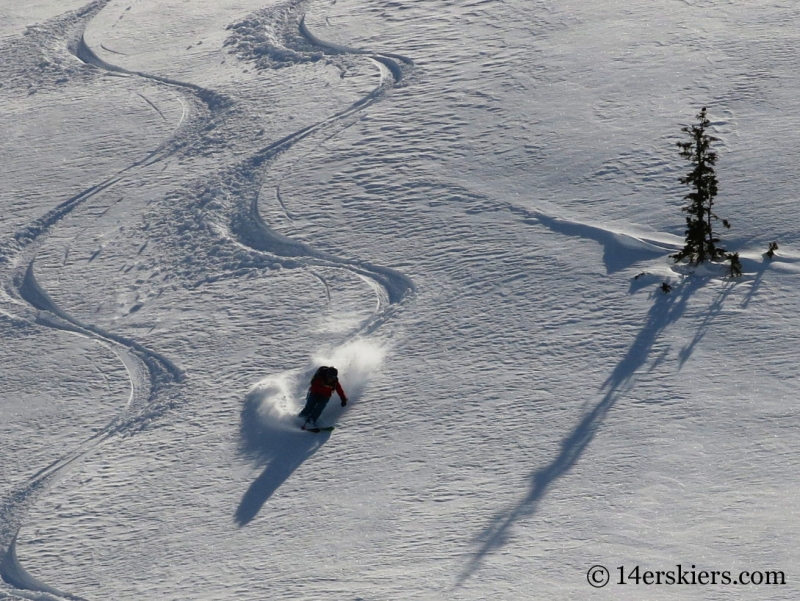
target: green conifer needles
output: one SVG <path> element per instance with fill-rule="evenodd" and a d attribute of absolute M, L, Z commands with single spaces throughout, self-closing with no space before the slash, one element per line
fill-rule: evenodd
<path fill-rule="evenodd" d="M 711 148 L 711 143 L 718 140 L 706 132 L 711 124 L 707 116 L 707 110 L 705 106 L 698 115 L 696 124 L 681 129 L 690 138 L 686 141 L 677 143 L 680 150 L 680 156 L 690 162 L 692 170 L 679 181 L 690 187 L 691 191 L 683 198 L 688 203 L 680 209 L 686 213 L 685 247 L 671 257 L 677 262 L 687 259 L 690 264 L 696 265 L 705 261 L 730 260 L 732 264 L 731 275 L 738 275 L 742 272 L 737 256 L 726 253 L 725 249 L 718 245 L 720 239 L 714 234 L 713 225 L 714 221 L 721 221 L 725 228 L 730 228 L 730 222 L 720 218 L 713 212 L 714 200 L 718 192 L 718 182 L 714 169 L 718 155 Z"/>

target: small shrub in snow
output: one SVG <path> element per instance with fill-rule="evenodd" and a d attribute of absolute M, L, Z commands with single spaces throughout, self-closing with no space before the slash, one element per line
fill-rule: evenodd
<path fill-rule="evenodd" d="M 730 269 L 729 273 L 731 277 L 738 277 L 742 275 L 742 265 L 739 258 L 739 252 L 735 253 L 730 253 L 726 255 L 726 258 L 730 260 Z"/>
<path fill-rule="evenodd" d="M 778 248 L 778 243 L 774 241 L 769 244 L 769 247 L 765 255 L 767 258 L 772 259 L 774 256 L 775 252 Z"/>

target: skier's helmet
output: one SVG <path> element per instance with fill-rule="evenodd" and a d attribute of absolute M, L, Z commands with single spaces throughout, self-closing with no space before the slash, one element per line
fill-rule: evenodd
<path fill-rule="evenodd" d="M 330 381 L 336 381 L 338 378 L 338 370 L 334 367 L 329 367 L 327 371 L 326 378 Z"/>

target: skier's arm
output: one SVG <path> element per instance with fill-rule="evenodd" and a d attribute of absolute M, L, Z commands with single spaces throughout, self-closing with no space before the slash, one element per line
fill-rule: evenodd
<path fill-rule="evenodd" d="M 337 380 L 336 387 L 336 391 L 337 393 L 340 397 L 342 406 L 345 406 L 347 402 L 347 398 L 341 386 Z"/>

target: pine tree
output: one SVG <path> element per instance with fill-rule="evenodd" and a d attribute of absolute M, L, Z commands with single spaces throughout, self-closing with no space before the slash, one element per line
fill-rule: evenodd
<path fill-rule="evenodd" d="M 693 167 L 691 172 L 680 179 L 681 183 L 691 187 L 692 191 L 683 198 L 689 203 L 680 210 L 687 213 L 686 219 L 685 246 L 681 251 L 671 256 L 677 262 L 687 258 L 691 264 L 698 264 L 708 260 L 730 258 L 725 249 L 717 246 L 719 239 L 714 234 L 712 224 L 714 220 L 720 220 L 713 210 L 714 199 L 718 191 L 718 183 L 714 169 L 717 157 L 716 153 L 710 149 L 711 143 L 718 140 L 707 133 L 710 122 L 707 117 L 707 110 L 705 106 L 697 116 L 698 123 L 681 129 L 690 137 L 689 141 L 677 143 L 681 157 L 688 160 Z M 725 228 L 731 228 L 728 220 L 721 220 Z"/>

